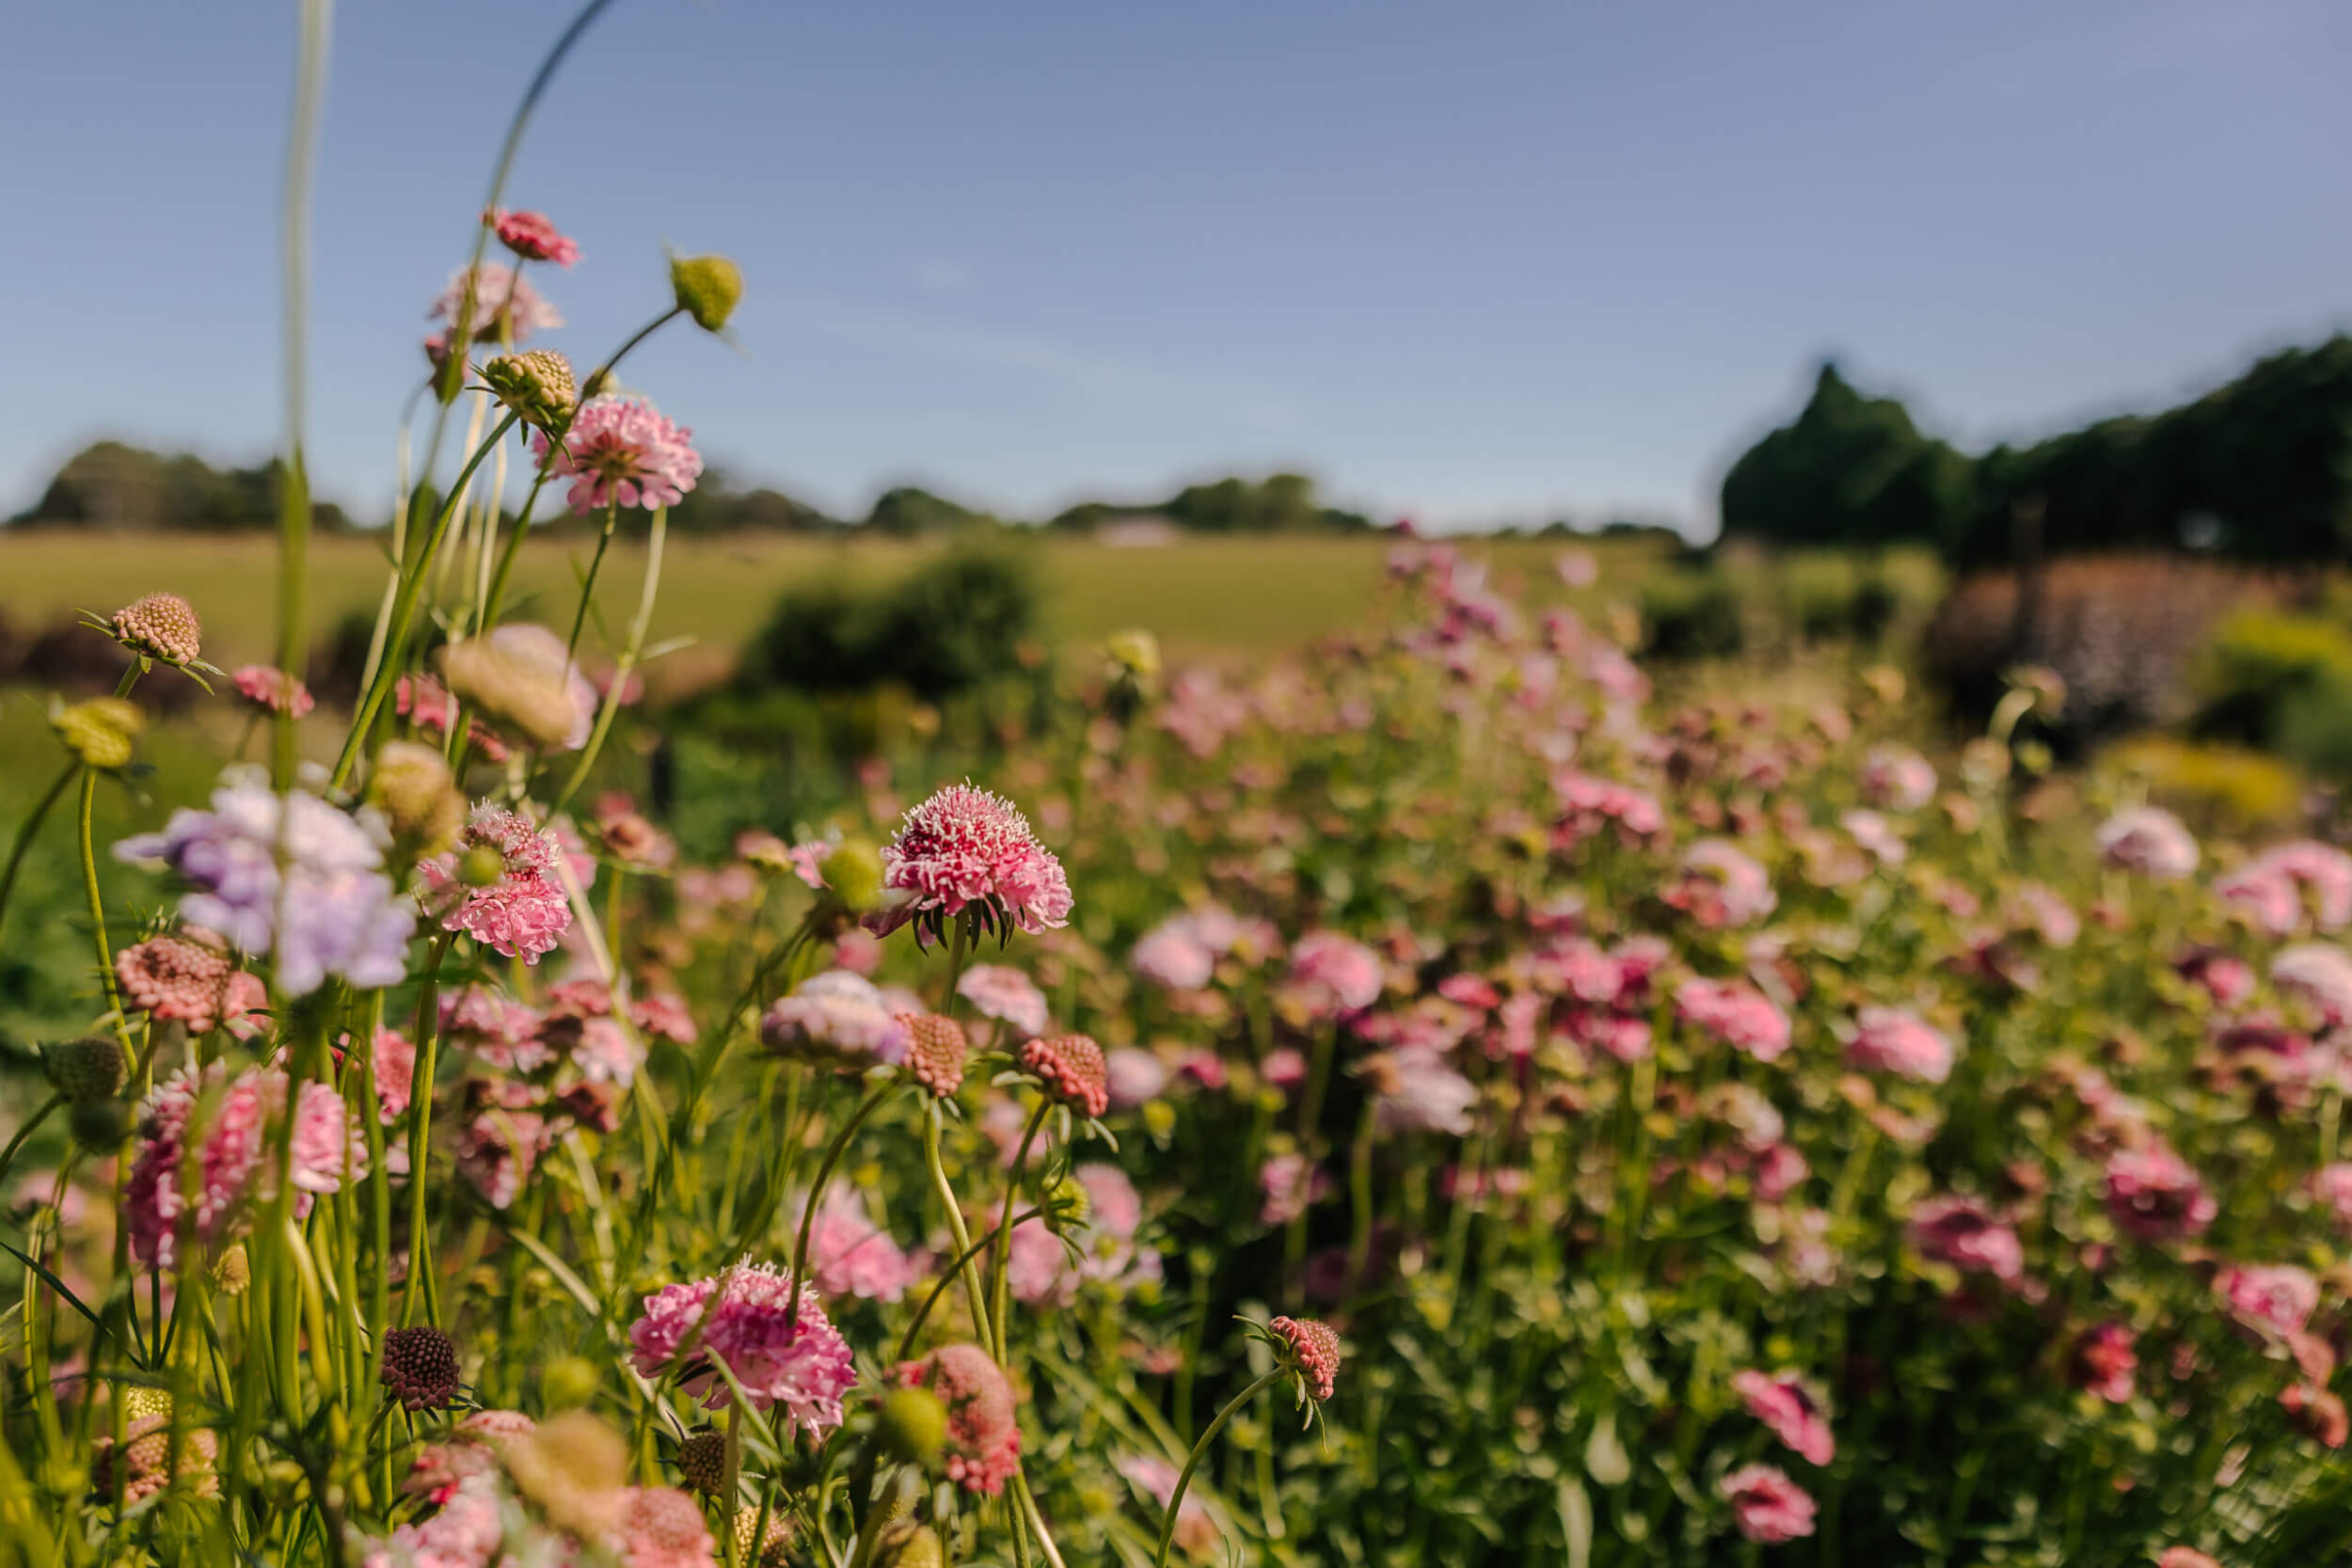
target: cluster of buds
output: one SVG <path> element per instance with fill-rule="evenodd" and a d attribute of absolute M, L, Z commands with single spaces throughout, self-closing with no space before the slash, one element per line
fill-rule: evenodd
<path fill-rule="evenodd" d="M 490 394 L 527 423 L 560 439 L 579 408 L 580 397 L 572 367 L 564 354 L 551 350 L 536 349 L 495 356 L 478 371 Z"/>

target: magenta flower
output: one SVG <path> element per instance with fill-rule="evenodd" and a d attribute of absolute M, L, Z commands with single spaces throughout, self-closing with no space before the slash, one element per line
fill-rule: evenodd
<path fill-rule="evenodd" d="M 1039 843 L 1025 817 L 1005 799 L 964 784 L 946 786 L 906 813 L 897 836 L 883 849 L 885 905 L 866 923 L 879 936 L 914 923 L 920 942 L 943 936 L 946 923 L 969 912 L 986 929 L 1034 934 L 1066 925 L 1073 901 L 1059 860 Z"/>
<path fill-rule="evenodd" d="M 2145 1242 L 2173 1243 L 2201 1232 L 2217 1214 L 2217 1202 L 2204 1187 L 2196 1170 L 2170 1149 L 2160 1146 L 2149 1148 L 2127 1148 L 2117 1151 L 2107 1162 L 2105 1183 L 2106 1205 L 2120 1227 Z"/>
<path fill-rule="evenodd" d="M 847 1184 L 836 1184 L 828 1193 L 811 1226 L 808 1262 L 811 1279 L 818 1291 L 832 1296 L 849 1296 L 895 1303 L 923 1276 L 921 1268 L 886 1232 L 874 1226 L 863 1198 Z"/>
<path fill-rule="evenodd" d="M 1948 1076 L 1955 1055 L 1950 1039 L 1908 1010 L 1869 1006 L 1857 1012 L 1855 1036 L 1847 1050 L 1848 1064 L 1864 1070 L 1888 1071 L 1915 1081 L 1943 1084 Z"/>
<path fill-rule="evenodd" d="M 1693 978 L 1684 981 L 1675 991 L 1675 1008 L 1679 1019 L 1719 1040 L 1767 1063 L 1776 1059 L 1789 1047 L 1791 1030 L 1788 1018 L 1759 990 L 1742 982 Z"/>
<path fill-rule="evenodd" d="M 563 447 L 550 456 L 550 441 L 544 431 L 532 435 L 533 451 L 557 473 L 572 479 L 566 501 L 576 515 L 586 515 L 614 504 L 652 508 L 676 505 L 695 484 L 705 465 L 691 444 L 691 430 L 675 424 L 642 400 L 608 395 L 581 404 L 564 436 Z"/>
<path fill-rule="evenodd" d="M 1955 1195 L 1921 1202 L 1912 1212 L 1910 1232 L 1913 1244 L 1926 1259 L 1971 1273 L 1987 1274 L 2005 1285 L 2015 1285 L 2023 1279 L 2023 1244 L 2015 1231 L 1972 1199 Z"/>
<path fill-rule="evenodd" d="M 502 245 L 525 261 L 547 261 L 568 268 L 578 260 L 579 250 L 576 242 L 560 232 L 545 214 L 534 211 L 510 211 L 499 208 L 486 215 Z"/>
<path fill-rule="evenodd" d="M 235 670 L 232 678 L 240 696 L 256 709 L 272 714 L 290 712 L 296 719 L 306 716 L 315 707 L 314 697 L 300 679 L 272 666 L 249 664 Z"/>
<path fill-rule="evenodd" d="M 153 1089 L 143 1107 L 140 1140 L 124 1197 L 133 1252 L 141 1262 L 174 1267 L 177 1234 L 184 1229 L 208 1252 L 229 1239 L 253 1205 L 266 1201 L 276 1192 L 271 1124 L 285 1109 L 289 1080 L 276 1068 L 249 1068 L 230 1080 L 225 1062 L 215 1061 L 199 1072 L 184 1069 Z M 329 1085 L 308 1082 L 295 1098 L 292 1175 L 296 1216 L 308 1215 L 314 1196 L 338 1191 L 343 1179 L 364 1175 L 367 1164 L 365 1141 L 356 1119 Z M 182 1169 L 195 1139 L 196 1190 L 192 1202 L 182 1190 Z"/>
<path fill-rule="evenodd" d="M 1718 1484 L 1719 1495 L 1731 1504 L 1740 1534 L 1751 1541 L 1772 1545 L 1813 1534 L 1817 1509 L 1814 1499 L 1775 1466 L 1761 1464 L 1743 1466 L 1724 1476 Z"/>
<path fill-rule="evenodd" d="M 2118 1404 L 2128 1403 L 2135 1395 L 2134 1376 L 2137 1366 L 2135 1332 L 2122 1323 L 2101 1323 L 2086 1333 L 2076 1347 L 2074 1363 L 2077 1383 L 2105 1402 Z"/>
<path fill-rule="evenodd" d="M 850 1348 L 827 1317 L 814 1289 L 799 1287 L 797 1322 L 792 1320 L 795 1285 L 787 1270 L 744 1263 L 717 1277 L 671 1286 L 644 1299 L 644 1312 L 628 1332 L 635 1367 L 649 1379 L 674 1370 L 681 1373 L 681 1386 L 710 1408 L 723 1408 L 734 1399 L 728 1384 L 709 1364 L 724 1364 L 756 1408 L 785 1410 L 787 1434 L 805 1428 L 818 1440 L 843 1420 L 842 1400 L 855 1377 Z"/>
<path fill-rule="evenodd" d="M 1827 1465 L 1835 1456 L 1835 1438 L 1821 1407 L 1797 1378 L 1787 1374 L 1774 1376 L 1754 1369 L 1736 1372 L 1731 1383 L 1750 1414 L 1766 1425 L 1788 1448 L 1815 1465 Z"/>
<path fill-rule="evenodd" d="M 2292 1264 L 2232 1265 L 2216 1279 L 2216 1287 L 2233 1319 L 2250 1329 L 2282 1337 L 2302 1333 L 2319 1300 L 2319 1284 L 2308 1271 Z"/>
<path fill-rule="evenodd" d="M 419 871 L 426 885 L 421 900 L 447 931 L 463 931 L 500 954 L 535 964 L 539 957 L 553 950 L 571 923 L 571 911 L 558 870 L 557 857 L 562 851 L 555 839 L 521 815 L 485 802 L 477 805 L 454 849 L 420 863 Z M 503 868 L 497 879 L 485 886 L 469 886 L 459 880 L 460 864 L 468 850 L 490 848 L 500 855 Z"/>
<path fill-rule="evenodd" d="M 1277 1316 L 1271 1319 L 1267 1326 L 1288 1344 L 1293 1363 L 1307 1382 L 1309 1392 L 1319 1402 L 1332 1399 L 1343 1359 L 1341 1343 L 1336 1333 L 1321 1321 Z"/>

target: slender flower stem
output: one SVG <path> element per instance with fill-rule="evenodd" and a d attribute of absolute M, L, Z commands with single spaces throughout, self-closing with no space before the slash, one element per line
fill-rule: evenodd
<path fill-rule="evenodd" d="M 580 594 L 566 643 L 565 657 L 567 668 L 573 662 L 602 564 L 616 529 L 618 502 L 616 498 L 609 502 L 596 547 L 580 591 Z"/>
<path fill-rule="evenodd" d="M 409 1138 L 410 1237 L 402 1310 L 403 1327 L 415 1323 L 421 1285 L 426 1273 L 426 1200 L 429 1185 L 425 1179 L 438 1037 L 438 993 L 440 970 L 454 937 L 445 934 L 433 944 L 429 967 L 419 996 L 416 1026 L 416 1057 L 412 1073 Z"/>
<path fill-rule="evenodd" d="M 112 1016 L 113 1027 L 127 1061 L 135 1058 L 138 1053 L 132 1040 L 123 1011 L 108 938 L 92 840 L 92 819 L 98 770 L 84 768 L 79 808 L 79 845 L 84 879 L 101 979 Z"/>
<path fill-rule="evenodd" d="M 943 1016 L 953 1017 L 959 1000 L 957 989 L 965 960 L 970 935 L 969 921 L 963 917 L 957 917 L 950 941 L 949 961 L 939 1011 Z"/>
<path fill-rule="evenodd" d="M 1012 1211 L 1025 1175 L 1029 1151 L 1055 1102 L 1051 1098 L 1041 1097 L 1036 1110 L 1030 1117 L 1008 1179 L 1008 1187 L 996 1237 L 990 1279 L 996 1358 L 1001 1366 L 1009 1354 L 1009 1321 L 1008 1280 Z"/>
<path fill-rule="evenodd" d="M 639 607 L 623 650 L 613 671 L 594 729 L 572 774 L 554 802 L 553 813 L 560 816 L 583 784 L 607 738 L 625 694 L 626 686 L 642 654 L 660 580 L 666 534 L 667 507 L 655 510 L 648 536 L 647 558 Z"/>
<path fill-rule="evenodd" d="M 65 1103 L 63 1093 L 53 1093 L 25 1120 L 0 1154 L 0 1184 L 4 1184 L 6 1176 L 20 1149 L 37 1129 L 56 1111 Z"/>
<path fill-rule="evenodd" d="M 1166 1508 L 1153 1562 L 1155 1568 L 1165 1568 L 1181 1505 L 1193 1474 L 1215 1438 L 1230 1420 L 1245 1405 L 1268 1387 L 1291 1374 L 1287 1368 L 1279 1368 L 1263 1375 L 1227 1403 L 1216 1415 L 1195 1444 L 1176 1481 Z"/>
<path fill-rule="evenodd" d="M 985 1344 L 993 1346 L 994 1339 L 986 1299 L 973 1261 L 972 1243 L 957 1196 L 942 1162 L 940 1141 L 941 1113 L 935 1103 L 926 1107 L 924 1132 L 925 1161 L 947 1217 L 950 1232 L 961 1255 L 958 1267 L 965 1291 L 976 1333 Z"/>
<path fill-rule="evenodd" d="M 23 822 L 13 842 L 5 868 L 0 868 L 0 924 L 4 924 L 8 903 L 20 869 L 41 821 L 75 777 L 80 766 L 78 762 L 69 761 Z"/>
<path fill-rule="evenodd" d="M 977 1240 L 964 1246 L 960 1254 L 934 1283 L 903 1332 L 895 1361 L 903 1362 L 910 1358 L 914 1341 L 921 1327 L 950 1282 L 959 1277 L 976 1260 L 981 1249 L 993 1243 L 996 1231 L 993 1228 Z M 1016 1226 L 1042 1215 L 1043 1210 L 1030 1209 L 1013 1221 Z"/>
<path fill-rule="evenodd" d="M 723 1437 L 723 1481 L 720 1496 L 725 1501 L 731 1522 L 734 1510 L 739 1507 L 738 1491 L 740 1480 L 743 1443 L 744 1402 L 739 1399 L 730 1402 Z"/>
<path fill-rule="evenodd" d="M 803 1215 L 790 1271 L 794 1290 L 787 1314 L 787 1329 L 796 1325 L 805 1279 L 804 1270 L 815 1217 L 833 1173 L 857 1129 L 885 1099 L 895 1085 L 886 1081 L 868 1094 L 829 1144 L 809 1191 Z"/>

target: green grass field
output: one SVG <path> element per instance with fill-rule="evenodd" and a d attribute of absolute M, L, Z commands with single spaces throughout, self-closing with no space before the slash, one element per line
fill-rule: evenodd
<path fill-rule="evenodd" d="M 1028 546 L 1043 562 L 1052 629 L 1062 640 L 1083 641 L 1137 625 L 1152 630 L 1174 656 L 1209 657 L 1292 646 L 1349 624 L 1366 609 L 1382 579 L 1389 542 L 1375 539 L 1252 538 L 1188 541 L 1166 547 L 1126 548 L 1072 540 L 1039 540 Z M 117 536 L 49 532 L 0 538 L 0 611 L 25 632 L 81 607 L 104 612 L 144 593 L 167 589 L 187 596 L 205 620 L 207 656 L 225 665 L 267 657 L 273 638 L 275 543 L 269 536 Z M 654 622 L 656 638 L 690 636 L 730 650 L 757 628 L 778 594 L 793 582 L 837 574 L 866 578 L 901 572 L 929 546 L 909 543 L 753 536 L 672 541 Z M 346 613 L 373 610 L 384 586 L 386 559 L 374 539 L 320 539 L 312 544 L 312 624 L 323 630 Z M 590 548 L 578 535 L 528 545 L 516 572 L 526 611 L 553 617 L 566 610 Z M 1538 594 L 1565 596 L 1551 572 L 1561 546 L 1551 541 L 1472 541 L 1462 547 L 1501 575 L 1520 575 Z M 598 610 L 617 626 L 636 600 L 644 557 L 633 543 L 616 541 L 597 590 Z M 1651 546 L 1601 546 L 1604 598 L 1613 568 L 1645 562 Z"/>

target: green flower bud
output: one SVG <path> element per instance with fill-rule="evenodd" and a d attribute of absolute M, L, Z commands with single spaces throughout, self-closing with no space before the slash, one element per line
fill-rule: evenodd
<path fill-rule="evenodd" d="M 1161 655 L 1156 640 L 1150 631 L 1139 628 L 1133 628 L 1111 635 L 1105 644 L 1105 653 L 1114 672 L 1138 681 L 1150 680 L 1161 670 Z"/>
<path fill-rule="evenodd" d="M 69 1123 L 74 1139 L 86 1151 L 95 1154 L 109 1153 L 120 1147 L 131 1132 L 134 1118 L 131 1107 L 119 1099 L 109 1099 L 72 1106 Z"/>
<path fill-rule="evenodd" d="M 739 304 L 743 290 L 740 270 L 731 260 L 716 255 L 697 257 L 673 257 L 669 264 L 675 303 L 705 330 L 716 332 L 722 329 Z"/>
<path fill-rule="evenodd" d="M 552 350 L 532 350 L 495 357 L 480 369 L 485 383 L 501 403 L 533 426 L 559 436 L 569 424 L 580 404 L 573 369 L 564 356 Z"/>
<path fill-rule="evenodd" d="M 1066 1172 L 1041 1197 L 1041 1217 L 1048 1228 L 1057 1234 L 1086 1226 L 1090 1218 L 1090 1196 L 1086 1187 Z"/>
<path fill-rule="evenodd" d="M 223 1251 L 211 1266 L 210 1275 L 214 1288 L 224 1295 L 239 1296 L 249 1286 L 251 1278 L 250 1261 L 245 1243 L 240 1241 Z"/>
<path fill-rule="evenodd" d="M 591 1402 L 598 1391 L 601 1380 L 596 1367 L 586 1358 L 576 1355 L 564 1355 L 548 1364 L 542 1378 L 541 1387 L 546 1408 L 550 1412 L 585 1407 Z"/>
<path fill-rule="evenodd" d="M 52 1084 L 72 1105 L 86 1105 L 112 1100 L 127 1080 L 127 1062 L 119 1041 L 111 1036 L 91 1036 L 50 1045 L 41 1052 L 42 1069 Z"/>
<path fill-rule="evenodd" d="M 930 1469 L 938 1461 L 946 1437 L 947 1414 L 944 1402 L 927 1388 L 909 1386 L 892 1391 L 881 1402 L 876 1430 L 885 1452 L 895 1461 Z"/>
<path fill-rule="evenodd" d="M 53 709 L 50 721 L 66 747 L 89 767 L 103 769 L 120 768 L 132 760 L 135 742 L 144 728 L 144 716 L 136 706 L 123 698 L 101 697 Z"/>
<path fill-rule="evenodd" d="M 882 897 L 883 870 L 880 850 L 869 841 L 852 837 L 833 847 L 819 863 L 819 872 L 828 889 L 852 912 L 865 913 L 878 907 Z"/>
<path fill-rule="evenodd" d="M 468 805 L 438 749 L 406 741 L 388 742 L 377 754 L 367 792 L 368 801 L 381 811 L 396 835 L 413 846 L 418 855 L 429 855 L 448 847 L 463 825 Z"/>
<path fill-rule="evenodd" d="M 912 1520 L 901 1520 L 886 1530 L 879 1543 L 875 1560 L 878 1568 L 944 1568 L 946 1558 L 941 1538 L 930 1526 L 915 1525 Z"/>
<path fill-rule="evenodd" d="M 505 875 L 505 859 L 498 848 L 487 845 L 478 845 L 467 850 L 459 859 L 458 869 L 459 879 L 464 886 L 478 888 L 495 886 Z"/>
<path fill-rule="evenodd" d="M 733 1530 L 739 1561 L 760 1568 L 785 1568 L 792 1537 L 790 1518 L 780 1512 L 771 1512 L 769 1516 L 765 1535 L 755 1553 L 753 1537 L 758 1527 L 760 1509 L 745 1505 L 737 1512 Z"/>

